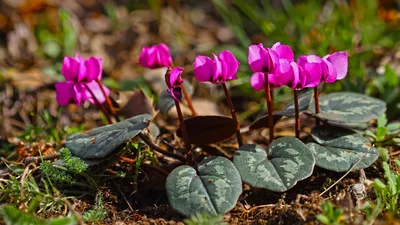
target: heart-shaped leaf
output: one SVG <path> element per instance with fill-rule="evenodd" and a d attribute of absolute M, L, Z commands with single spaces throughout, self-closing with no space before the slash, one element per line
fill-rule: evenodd
<path fill-rule="evenodd" d="M 74 155 L 79 157 L 83 159 L 99 159 L 104 158 L 114 151 L 118 147 L 125 142 L 138 135 L 141 131 L 147 127 L 152 115 L 147 114 L 143 114 L 131 118 L 117 123 L 108 125 L 84 132 L 76 133 L 69 136 L 66 141 L 66 146 L 70 151 Z"/>
<path fill-rule="evenodd" d="M 242 183 L 239 173 L 231 161 L 223 157 L 212 157 L 204 160 L 198 165 L 198 174 L 193 167 L 184 165 L 173 170 L 169 175 L 166 182 L 166 189 L 169 202 L 174 209 L 185 216 L 190 216 L 197 212 L 206 212 L 213 215 L 226 213 L 234 207 L 242 191 Z"/>
<path fill-rule="evenodd" d="M 223 116 L 196 116 L 185 119 L 184 121 L 189 138 L 190 144 L 203 145 L 220 142 L 233 136 L 239 128 L 236 123 L 232 118 Z M 181 131 L 182 130 L 178 129 L 176 134 L 180 137 L 182 137 Z"/>
<path fill-rule="evenodd" d="M 174 99 L 167 91 L 163 91 L 165 92 L 162 92 L 159 98 L 157 103 L 157 107 L 160 111 L 163 114 L 167 114 L 169 111 L 174 105 L 175 104 Z M 194 90 L 190 83 L 186 80 L 184 80 L 183 84 L 185 87 L 189 95 L 192 96 L 194 92 Z"/>
<path fill-rule="evenodd" d="M 307 91 L 307 92 L 300 94 L 298 98 L 299 110 L 299 112 L 300 114 L 308 109 L 313 98 L 313 91 Z M 275 112 L 274 111 L 274 115 L 287 116 L 295 116 L 294 103 L 294 101 L 292 101 L 292 102 L 285 106 L 282 110 Z"/>
<path fill-rule="evenodd" d="M 331 120 L 333 121 L 350 123 L 367 122 L 371 120 L 379 118 L 386 110 L 386 104 L 384 101 L 361 94 L 357 93 L 347 92 L 335 92 L 337 93 L 332 93 L 325 96 L 321 96 L 319 99 L 320 109 L 320 113 L 316 115 L 319 118 L 325 120 Z M 314 104 L 311 104 L 309 110 L 315 113 L 315 108 Z"/>
<path fill-rule="evenodd" d="M 352 130 L 340 127 L 326 125 L 315 127 L 310 131 L 313 138 L 317 143 L 308 143 L 307 145 L 313 153 L 316 159 L 316 165 L 329 170 L 340 172 L 348 171 L 354 164 L 362 158 L 367 151 L 369 151 L 361 161 L 357 165 L 354 169 L 360 169 L 368 167 L 379 157 L 379 153 L 377 149 L 372 146 L 369 140 L 358 133 Z"/>
<path fill-rule="evenodd" d="M 234 155 L 234 163 L 239 171 L 243 181 L 254 187 L 264 188 L 272 191 L 283 192 L 293 187 L 297 182 L 311 176 L 314 166 L 315 160 L 313 155 L 306 145 L 296 138 L 292 137 L 284 137 L 274 140 L 269 149 L 268 155 L 262 147 L 250 144 L 244 145 L 237 150 Z"/>
<path fill-rule="evenodd" d="M 268 126 L 268 114 L 257 119 L 249 126 L 249 130 L 255 130 L 265 128 L 269 127 Z M 273 115 L 273 124 L 275 125 L 282 117 L 283 116 L 277 115 Z"/>

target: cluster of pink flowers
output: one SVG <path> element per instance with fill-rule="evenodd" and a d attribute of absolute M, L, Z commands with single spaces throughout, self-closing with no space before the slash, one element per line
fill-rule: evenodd
<path fill-rule="evenodd" d="M 271 87 L 280 87 L 285 85 L 294 90 L 316 87 L 322 82 L 332 83 L 345 77 L 347 73 L 348 59 L 346 52 L 338 52 L 325 56 L 321 58 L 315 55 L 300 56 L 295 63 L 293 52 L 290 47 L 277 42 L 270 48 L 264 48 L 262 44 L 254 45 L 250 45 L 249 50 L 248 61 L 251 69 L 254 73 L 250 80 L 251 85 L 256 91 L 261 90 L 265 87 L 265 78 L 268 77 L 268 81 Z M 85 59 L 77 54 L 75 57 L 65 57 L 62 66 L 62 73 L 66 81 L 55 84 L 57 95 L 57 100 L 60 105 L 67 105 L 72 102 L 78 105 L 87 100 L 95 103 L 94 95 L 101 104 L 107 99 L 101 91 L 100 83 L 102 72 L 101 58 L 91 57 Z M 230 51 L 226 50 L 220 53 L 219 56 L 213 54 L 213 58 L 205 56 L 197 56 L 194 62 L 194 75 L 199 82 L 210 82 L 214 84 L 219 84 L 238 79 L 236 75 L 239 65 L 239 63 Z M 181 86 L 183 82 L 181 75 L 183 71 L 183 67 L 174 67 L 171 55 L 168 47 L 164 44 L 160 44 L 149 47 L 144 47 L 140 55 L 139 62 L 143 67 L 150 68 L 154 68 L 169 67 L 168 71 L 166 75 L 166 82 L 168 87 L 168 91 L 176 100 L 180 101 L 182 97 L 181 90 Z M 108 96 L 109 90 L 103 85 L 104 92 Z"/>
<path fill-rule="evenodd" d="M 90 92 L 91 91 L 95 96 L 100 103 L 106 102 L 106 96 L 104 96 L 100 87 L 98 81 L 100 81 L 102 76 L 102 68 L 101 59 L 94 57 L 90 57 L 86 59 L 77 54 L 75 57 L 64 57 L 62 68 L 61 72 L 66 80 L 65 82 L 59 82 L 55 84 L 56 92 L 57 95 L 56 98 L 59 105 L 68 105 L 69 103 L 73 103 L 79 106 L 84 101 L 88 100 L 94 104 L 95 100 Z M 107 95 L 109 94 L 109 89 L 104 86 L 104 90 Z"/>
<path fill-rule="evenodd" d="M 248 61 L 251 69 L 254 73 L 250 81 L 252 86 L 256 91 L 261 90 L 265 87 L 265 77 L 267 77 L 271 87 L 280 87 L 285 85 L 294 90 L 316 87 L 322 82 L 332 83 L 345 77 L 347 73 L 348 59 L 346 52 L 338 52 L 325 56 L 321 58 L 315 55 L 300 56 L 296 63 L 294 60 L 294 54 L 290 47 L 277 42 L 270 48 L 264 48 L 262 44 L 254 45 L 250 45 L 249 50 Z M 237 80 L 236 74 L 239 64 L 234 55 L 229 51 L 225 50 L 218 55 L 213 54 L 213 58 L 205 56 L 197 56 L 194 62 L 194 75 L 199 82 L 210 82 L 214 84 L 220 84 L 230 80 Z M 180 100 L 179 87 L 182 83 L 182 79 L 178 79 L 183 71 L 183 67 L 172 67 L 172 59 L 168 47 L 164 44 L 148 47 L 144 47 L 140 56 L 139 63 L 144 67 L 150 68 L 169 67 L 172 69 L 166 80 L 169 92 L 178 100 Z"/>
<path fill-rule="evenodd" d="M 327 55 L 322 58 L 315 55 L 301 56 L 298 59 L 296 63 L 294 60 L 294 54 L 290 47 L 277 42 L 270 48 L 264 48 L 262 44 L 252 45 L 249 48 L 249 52 L 248 59 L 251 69 L 254 73 L 251 78 L 251 85 L 256 91 L 264 89 L 265 83 L 265 75 L 266 73 L 271 87 L 287 86 L 294 90 L 300 90 L 306 88 L 310 88 L 318 86 L 321 82 L 332 83 L 345 77 L 347 73 L 348 63 L 348 57 L 346 52 L 337 52 L 330 55 Z"/>

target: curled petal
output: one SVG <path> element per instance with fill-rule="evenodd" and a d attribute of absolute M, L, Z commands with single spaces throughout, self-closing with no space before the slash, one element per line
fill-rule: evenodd
<path fill-rule="evenodd" d="M 262 44 L 261 43 L 257 45 L 253 45 L 249 46 L 248 62 L 249 62 L 250 67 L 253 72 L 269 72 L 271 67 L 271 59 L 270 59 L 268 51 L 264 48 Z"/>
<path fill-rule="evenodd" d="M 294 90 L 299 90 L 303 89 L 306 81 L 306 75 L 303 69 L 295 62 L 291 62 L 290 64 L 292 68 L 293 74 L 293 82 L 290 88 Z"/>
<path fill-rule="evenodd" d="M 169 88 L 175 88 L 180 86 L 183 82 L 181 75 L 184 69 L 181 67 L 176 67 L 169 71 L 171 72 L 167 71 L 166 81 Z"/>
<path fill-rule="evenodd" d="M 339 80 L 343 79 L 347 74 L 348 70 L 348 57 L 347 52 L 337 52 L 326 56 L 323 58 L 332 63 L 333 67 L 336 69 L 337 73 L 337 78 L 335 79 Z"/>
<path fill-rule="evenodd" d="M 211 80 L 213 76 L 214 68 L 214 62 L 211 58 L 204 56 L 198 56 L 195 58 L 194 65 L 194 75 L 198 81 L 202 82 L 206 82 Z"/>
<path fill-rule="evenodd" d="M 255 72 L 251 77 L 250 81 L 251 85 L 255 91 L 259 91 L 264 89 L 265 81 L 265 77 L 264 73 L 260 72 Z"/>
<path fill-rule="evenodd" d="M 86 77 L 86 81 L 100 80 L 102 75 L 102 66 L 101 62 L 102 62 L 101 58 L 91 57 L 89 57 L 85 62 L 86 71 L 87 75 Z"/>
<path fill-rule="evenodd" d="M 224 75 L 225 79 L 225 81 L 232 80 L 236 80 L 237 78 L 236 74 L 240 63 L 236 60 L 235 56 L 229 51 L 227 50 L 220 52 L 220 58 L 226 65 L 226 70 Z"/>
<path fill-rule="evenodd" d="M 63 58 L 63 60 L 61 72 L 64 77 L 67 81 L 75 81 L 78 79 L 78 75 L 80 67 L 80 65 L 79 61 L 75 58 L 67 56 Z"/>
<path fill-rule="evenodd" d="M 167 92 L 171 94 L 172 97 L 176 100 L 180 102 L 182 98 L 182 92 L 180 87 L 176 87 L 174 88 L 169 88 L 168 87 Z"/>
<path fill-rule="evenodd" d="M 337 77 L 337 72 L 335 68 L 332 63 L 325 59 L 323 59 L 324 63 L 323 64 L 323 74 L 322 81 L 328 83 L 332 83 L 336 81 Z"/>
<path fill-rule="evenodd" d="M 76 101 L 76 96 L 74 88 L 74 83 L 72 82 L 66 81 L 68 82 L 59 82 L 55 84 L 56 94 L 56 99 L 59 105 L 64 106 L 65 106 L 71 103 L 77 103 L 77 105 L 79 105 L 81 104 Z"/>
<path fill-rule="evenodd" d="M 278 42 L 274 44 L 271 49 L 275 51 L 280 59 L 285 59 L 290 61 L 290 62 L 294 61 L 294 54 L 291 48 L 287 45 L 283 45 L 279 42 Z"/>

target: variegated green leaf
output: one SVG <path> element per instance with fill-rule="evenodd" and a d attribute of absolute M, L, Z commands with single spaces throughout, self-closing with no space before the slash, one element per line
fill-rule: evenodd
<path fill-rule="evenodd" d="M 237 170 L 231 161 L 223 157 L 212 157 L 204 160 L 198 165 L 198 172 L 193 168 L 187 165 L 181 166 L 173 170 L 168 177 L 166 183 L 166 189 L 169 202 L 174 209 L 183 215 L 188 216 L 192 215 L 197 212 L 206 212 L 213 215 L 222 214 L 226 213 L 234 207 L 242 191 L 242 184 L 239 172 Z"/>
<path fill-rule="evenodd" d="M 357 93 L 347 92 L 335 92 L 337 93 L 332 93 L 325 96 L 321 96 L 319 99 L 320 109 L 320 113 L 316 115 L 319 119 L 334 121 L 339 122 L 352 123 L 367 122 L 371 120 L 379 118 L 386 110 L 386 104 L 384 101 L 361 94 Z M 315 112 L 315 107 L 312 102 L 309 109 L 311 112 Z"/>
<path fill-rule="evenodd" d="M 306 145 L 296 138 L 292 137 L 284 137 L 276 140 L 271 144 L 268 155 L 262 147 L 248 144 L 241 147 L 234 153 L 234 163 L 239 171 L 243 181 L 254 187 L 264 188 L 272 191 L 283 192 L 293 187 L 297 182 L 311 176 L 314 166 L 315 160 L 313 155 Z"/>
<path fill-rule="evenodd" d="M 317 143 L 308 143 L 307 145 L 315 156 L 317 166 L 333 171 L 342 172 L 348 171 L 359 159 L 363 157 L 366 152 L 369 151 L 361 161 L 356 165 L 355 169 L 360 169 L 368 167 L 379 157 L 379 153 L 377 149 L 372 146 L 371 142 L 360 134 L 352 130 L 340 127 L 326 125 L 315 127 L 310 131 L 313 138 Z"/>
<path fill-rule="evenodd" d="M 79 157 L 83 159 L 101 159 L 106 157 L 114 151 L 118 147 L 125 142 L 138 135 L 141 131 L 147 127 L 152 115 L 147 114 L 142 114 L 120 122 L 96 128 L 92 130 L 83 132 L 76 133 L 69 136 L 66 141 L 66 146 L 70 151 L 74 155 Z"/>
<path fill-rule="evenodd" d="M 299 105 L 299 113 L 301 113 L 307 110 L 309 107 L 313 97 L 313 94 L 314 92 L 310 90 L 311 91 L 308 91 L 299 95 L 298 101 Z M 292 101 L 292 102 L 285 106 L 282 110 L 275 112 L 274 111 L 274 115 L 287 116 L 295 116 L 294 103 L 294 101 Z"/>

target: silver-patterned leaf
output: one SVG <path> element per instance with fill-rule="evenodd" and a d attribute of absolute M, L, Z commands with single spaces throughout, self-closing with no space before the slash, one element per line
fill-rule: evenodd
<path fill-rule="evenodd" d="M 203 160 L 198 166 L 198 174 L 195 169 L 187 165 L 181 166 L 173 170 L 169 175 L 166 182 L 166 189 L 169 202 L 174 209 L 183 215 L 189 216 L 197 212 L 206 212 L 213 215 L 226 213 L 234 207 L 242 191 L 242 184 L 239 172 L 237 170 L 231 161 L 223 157 L 213 157 Z"/>
<path fill-rule="evenodd" d="M 83 159 L 99 159 L 107 157 L 110 154 L 118 147 L 125 142 L 138 135 L 141 131 L 147 127 L 152 115 L 147 114 L 142 114 L 120 122 L 100 127 L 94 129 L 89 131 L 76 133 L 69 136 L 66 141 L 66 147 L 70 150 L 72 154 L 79 157 Z"/>
<path fill-rule="evenodd" d="M 320 109 L 320 113 L 316 115 L 319 119 L 328 120 L 339 122 L 352 123 L 367 122 L 371 120 L 379 118 L 386 110 L 386 104 L 384 101 L 361 94 L 357 93 L 347 92 L 335 92 L 337 93 L 332 93 L 325 96 L 321 96 L 319 99 Z M 311 112 L 315 112 L 315 107 L 312 102 L 309 109 Z"/>
<path fill-rule="evenodd" d="M 300 114 L 308 109 L 312 100 L 314 95 L 312 94 L 315 93 L 311 90 L 309 91 L 308 91 L 299 95 L 298 99 L 299 107 L 299 112 Z M 282 110 L 275 112 L 274 111 L 274 115 L 287 116 L 295 116 L 294 103 L 294 101 L 292 101 L 292 102 L 285 106 Z"/>
<path fill-rule="evenodd" d="M 379 153 L 377 149 L 372 146 L 371 142 L 360 134 L 352 130 L 340 127 L 326 125 L 314 127 L 311 132 L 312 137 L 318 143 L 308 143 L 307 145 L 315 156 L 317 166 L 333 171 L 342 172 L 348 171 L 359 159 L 363 157 L 366 152 L 369 151 L 356 167 L 353 169 L 360 169 L 368 167 L 379 157 Z"/>
<path fill-rule="evenodd" d="M 247 144 L 239 148 L 234 155 L 234 163 L 239 171 L 243 181 L 254 187 L 264 188 L 272 191 L 283 192 L 293 187 L 297 182 L 311 176 L 314 166 L 315 160 L 313 155 L 306 145 L 296 138 L 292 137 L 284 137 L 276 140 L 270 145 L 268 156 L 265 150 L 261 146 Z"/>

